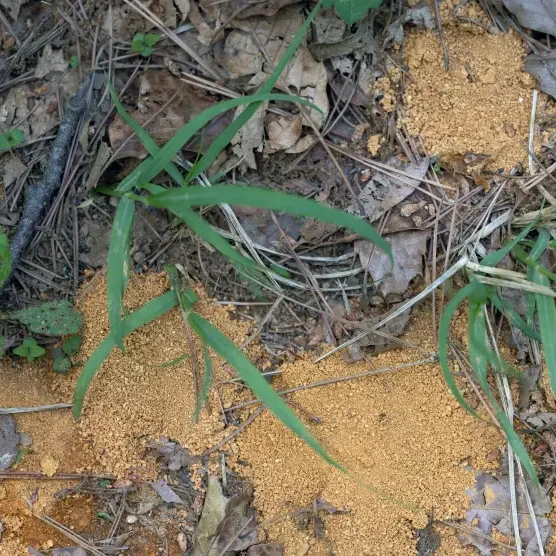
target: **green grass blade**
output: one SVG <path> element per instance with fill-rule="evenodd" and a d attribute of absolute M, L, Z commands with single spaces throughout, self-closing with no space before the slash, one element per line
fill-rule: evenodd
<path fill-rule="evenodd" d="M 518 242 L 524 239 L 534 226 L 537 223 L 534 221 L 521 232 L 504 246 L 500 249 L 491 253 L 485 257 L 481 260 L 481 264 L 485 266 L 496 266 L 511 250 Z"/>
<path fill-rule="evenodd" d="M 260 280 L 264 280 L 264 270 L 258 264 L 244 256 L 234 249 L 228 241 L 223 238 L 201 217 L 194 211 L 186 206 L 176 205 L 169 208 L 170 212 L 182 220 L 191 230 L 210 244 L 237 265 L 239 272 L 248 277 L 250 272 Z M 157 194 L 166 191 L 164 188 L 158 185 L 149 183 L 141 185 L 152 194 Z"/>
<path fill-rule="evenodd" d="M 530 256 L 534 261 L 538 260 L 545 251 L 548 246 L 550 242 L 550 233 L 545 228 L 540 228 L 538 231 L 538 237 Z"/>
<path fill-rule="evenodd" d="M 258 101 L 279 101 L 296 102 L 316 109 L 315 106 L 303 99 L 289 95 L 275 93 L 277 94 L 257 94 L 250 97 L 242 97 L 223 101 L 205 110 L 182 127 L 158 152 L 154 157 L 149 157 L 144 161 L 126 178 L 119 184 L 118 190 L 123 192 L 128 191 L 139 183 L 149 182 L 171 162 L 173 158 L 194 135 L 200 129 L 221 113 L 245 104 Z M 217 138 L 209 148 L 219 140 Z"/>
<path fill-rule="evenodd" d="M 107 282 L 107 297 L 108 315 L 112 333 L 117 346 L 123 350 L 123 336 L 121 320 L 123 305 L 123 300 L 129 267 L 129 252 L 135 209 L 135 202 L 127 198 L 122 198 L 119 203 L 112 226 L 108 257 Z"/>
<path fill-rule="evenodd" d="M 199 336 L 203 342 L 207 344 L 233 367 L 262 403 L 266 405 L 279 420 L 305 442 L 324 460 L 346 474 L 345 469 L 328 455 L 322 446 L 311 434 L 295 414 L 269 384 L 259 371 L 249 360 L 230 340 L 211 324 L 195 312 L 191 311 L 188 316 L 188 320 L 192 328 Z"/>
<path fill-rule="evenodd" d="M 209 168 L 219 154 L 231 141 L 236 134 L 253 116 L 260 105 L 261 101 L 256 100 L 255 95 L 251 97 L 253 102 L 243 110 L 227 128 L 211 144 L 200 161 L 196 163 L 190 172 L 188 177 L 191 181 L 204 171 Z M 323 1 L 319 0 L 315 7 L 311 11 L 303 24 L 290 43 L 286 51 L 265 83 L 264 83 L 259 91 L 260 94 L 269 93 L 274 87 L 287 65 L 294 55 L 306 34 Z"/>
<path fill-rule="evenodd" d="M 556 336 L 555 332 L 556 322 L 556 307 L 553 298 L 540 294 L 535 294 L 541 340 L 546 361 L 546 366 L 552 390 L 556 394 Z M 533 282 L 545 286 L 550 287 L 550 281 L 536 269 L 532 273 Z"/>
<path fill-rule="evenodd" d="M 198 421 L 200 412 L 207 401 L 213 378 L 213 370 L 212 361 L 206 344 L 203 342 L 203 349 L 204 373 L 202 384 L 195 406 L 193 421 L 196 425 Z"/>
<path fill-rule="evenodd" d="M 438 335 L 438 359 L 446 382 L 450 390 L 459 403 L 471 414 L 477 418 L 476 413 L 464 399 L 455 381 L 449 366 L 448 347 L 451 319 L 458 306 L 470 296 L 477 287 L 476 283 L 472 282 L 456 293 L 449 302 L 444 311 L 440 320 Z"/>
<path fill-rule="evenodd" d="M 112 331 L 99 345 L 89 359 L 81 372 L 74 391 L 72 413 L 75 420 L 78 420 L 81 414 L 84 400 L 88 387 L 97 372 L 116 344 Z M 177 296 L 172 290 L 164 294 L 157 297 L 126 317 L 122 321 L 122 332 L 124 336 L 129 334 L 138 328 L 158 318 L 170 310 L 178 304 Z"/>
<path fill-rule="evenodd" d="M 478 300 L 473 299 L 472 293 L 469 303 L 468 328 L 469 350 L 470 363 L 481 386 L 487 397 L 505 435 L 516 455 L 533 481 L 538 485 L 539 483 L 534 466 L 524 445 L 514 429 L 512 424 L 493 396 L 488 380 L 488 366 L 489 362 L 494 366 L 501 364 L 500 359 L 494 355 L 486 342 L 487 337 L 485 317 L 485 306 L 480 296 Z M 500 372 L 505 372 L 505 368 L 500 368 Z"/>
<path fill-rule="evenodd" d="M 388 254 L 391 262 L 393 262 L 390 246 L 370 224 L 355 216 L 298 196 L 258 188 L 235 186 L 216 186 L 211 188 L 195 187 L 186 187 L 167 190 L 162 193 L 147 198 L 146 202 L 152 206 L 171 209 L 177 206 L 199 206 L 217 203 L 225 203 L 233 205 L 244 205 L 285 212 L 329 223 L 352 230 L 375 244 Z"/>
<path fill-rule="evenodd" d="M 10 248 L 8 236 L 2 231 L 0 231 L 0 289 L 4 282 L 10 274 L 12 265 L 12 253 Z"/>
<path fill-rule="evenodd" d="M 512 326 L 514 326 L 522 331 L 526 335 L 534 340 L 540 342 L 541 338 L 539 333 L 528 325 L 518 312 L 502 301 L 498 294 L 494 289 L 489 294 L 489 299 L 501 313 L 507 317 Z"/>
<path fill-rule="evenodd" d="M 128 114 L 120 102 L 112 84 L 107 78 L 107 83 L 112 99 L 117 111 L 121 117 L 133 130 L 151 156 L 156 156 L 160 150 L 158 146 L 150 136 L 146 130 Z M 170 161 L 165 168 L 169 174 L 179 185 L 183 185 L 183 177 L 174 163 Z M 136 176 L 132 176 L 133 173 L 126 177 L 120 185 L 123 190 L 127 187 L 126 180 L 132 181 L 140 176 L 140 172 L 137 172 Z"/>
<path fill-rule="evenodd" d="M 512 254 L 525 265 L 535 270 L 541 274 L 547 277 L 549 280 L 556 281 L 556 274 L 552 273 L 544 267 L 531 257 L 528 256 L 524 249 L 517 245 L 512 248 Z"/>
<path fill-rule="evenodd" d="M 148 365 L 148 367 L 157 368 L 166 368 L 174 366 L 179 364 L 184 361 L 188 356 L 189 358 L 189 354 L 186 353 L 174 359 L 164 363 L 160 364 L 152 365 Z"/>

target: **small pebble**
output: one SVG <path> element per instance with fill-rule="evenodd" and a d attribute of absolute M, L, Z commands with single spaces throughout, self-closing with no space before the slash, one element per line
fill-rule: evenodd
<path fill-rule="evenodd" d="M 126 519 L 126 522 L 129 524 L 133 524 L 137 522 L 138 521 L 138 517 L 135 515 L 128 515 Z"/>

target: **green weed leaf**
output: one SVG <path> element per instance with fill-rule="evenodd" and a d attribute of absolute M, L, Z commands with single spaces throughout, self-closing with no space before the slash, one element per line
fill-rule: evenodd
<path fill-rule="evenodd" d="M 59 374 L 64 374 L 68 373 L 71 369 L 72 365 L 70 359 L 67 357 L 56 357 L 53 362 L 53 371 Z"/>
<path fill-rule="evenodd" d="M 76 335 L 63 341 L 62 345 L 62 349 L 65 354 L 69 356 L 75 355 L 79 350 L 81 346 L 82 342 L 82 336 Z"/>
<path fill-rule="evenodd" d="M 72 55 L 69 60 L 69 64 L 71 68 L 75 68 L 79 66 L 79 57 L 76 55 Z"/>
<path fill-rule="evenodd" d="M 11 271 L 12 263 L 12 253 L 10 248 L 8 236 L 2 231 L 0 234 L 0 289 L 5 281 L 9 276 Z"/>
<path fill-rule="evenodd" d="M 63 301 L 47 302 L 36 306 L 23 309 L 9 313 L 9 318 L 17 320 L 28 327 L 31 332 L 51 336 L 61 336 L 70 335 L 78 333 L 83 323 L 83 318 L 80 312 L 68 301 Z"/>
<path fill-rule="evenodd" d="M 45 354 L 45 349 L 40 346 L 38 346 L 36 340 L 33 338 L 25 338 L 20 346 L 19 346 L 13 350 L 13 353 L 21 357 L 27 357 L 28 362 L 31 362 Z"/>
<path fill-rule="evenodd" d="M 80 375 L 74 391 L 72 413 L 75 420 L 78 420 L 81 414 L 85 396 L 89 385 L 96 373 L 115 346 L 117 346 L 112 330 L 109 335 L 100 343 L 87 362 Z M 173 291 L 169 291 L 146 304 L 139 309 L 125 317 L 121 322 L 121 331 L 123 336 L 127 335 L 142 326 L 158 318 L 170 310 L 178 304 L 176 295 Z"/>
<path fill-rule="evenodd" d="M 344 21 L 350 25 L 352 25 L 362 19 L 370 9 L 375 9 L 381 6 L 383 0 L 324 0 L 323 5 L 325 7 L 334 7 L 336 12 Z"/>
<path fill-rule="evenodd" d="M 233 367 L 262 403 L 266 405 L 279 420 L 305 442 L 324 460 L 345 473 L 348 473 L 343 467 L 330 457 L 321 445 L 311 434 L 295 414 L 269 384 L 259 371 L 239 349 L 231 341 L 209 322 L 191 310 L 188 315 L 188 321 L 193 329 L 199 336 L 203 342 L 207 344 Z"/>
<path fill-rule="evenodd" d="M 202 383 L 196 403 L 193 418 L 195 425 L 198 421 L 200 412 L 207 400 L 213 378 L 213 367 L 209 352 L 206 344 L 203 343 L 204 374 Z"/>
<path fill-rule="evenodd" d="M 273 72 L 262 86 L 258 93 L 247 98 L 249 105 L 234 120 L 223 132 L 216 137 L 200 160 L 196 162 L 188 175 L 189 182 L 191 182 L 203 172 L 209 168 L 223 150 L 232 140 L 236 134 L 253 116 L 264 99 L 259 98 L 271 92 L 294 55 L 306 34 L 315 16 L 324 1 L 320 0 L 311 11 L 303 24 L 292 40 L 284 54 L 276 66 Z M 150 178 L 144 181 L 150 181 Z"/>
<path fill-rule="evenodd" d="M 160 39 L 160 35 L 156 34 L 146 34 L 144 38 L 144 44 L 149 47 L 153 47 Z"/>

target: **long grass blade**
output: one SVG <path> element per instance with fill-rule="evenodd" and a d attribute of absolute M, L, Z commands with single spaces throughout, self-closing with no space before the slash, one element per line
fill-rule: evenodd
<path fill-rule="evenodd" d="M 513 427 L 505 412 L 501 408 L 494 397 L 488 381 L 488 363 L 495 365 L 501 361 L 492 353 L 486 342 L 487 337 L 485 315 L 485 306 L 480 295 L 472 294 L 469 301 L 468 324 L 469 355 L 471 366 L 482 388 L 485 393 L 505 435 L 507 440 L 532 480 L 538 485 L 539 483 L 534 466 L 525 447 Z"/>
<path fill-rule="evenodd" d="M 228 257 L 236 266 L 237 270 L 245 276 L 249 277 L 249 273 L 261 280 L 266 281 L 264 274 L 264 270 L 252 260 L 244 256 L 233 248 L 230 243 L 220 236 L 206 221 L 190 208 L 184 205 L 176 205 L 169 208 L 170 212 L 182 220 L 191 230 L 224 255 Z M 142 184 L 142 186 L 152 194 L 158 194 L 167 190 L 156 184 Z"/>
<path fill-rule="evenodd" d="M 226 130 L 215 139 L 205 153 L 201 160 L 195 164 L 188 177 L 191 182 L 200 174 L 204 171 L 209 168 L 219 154 L 231 141 L 236 134 L 253 116 L 261 104 L 261 100 L 256 100 L 255 95 L 251 97 L 253 102 L 242 111 L 226 129 Z M 286 51 L 267 80 L 259 90 L 259 94 L 270 93 L 276 84 L 287 65 L 294 55 L 306 34 L 314 18 L 321 6 L 323 0 L 319 0 L 307 17 L 305 21 L 290 43 Z"/>
<path fill-rule="evenodd" d="M 75 420 L 78 420 L 81 414 L 84 400 L 87 390 L 96 373 L 110 353 L 116 344 L 112 330 L 108 335 L 99 345 L 88 360 L 79 377 L 74 392 L 72 413 Z M 154 299 L 143 306 L 139 309 L 125 317 L 122 321 L 122 332 L 123 336 L 127 335 L 134 331 L 138 328 L 158 318 L 170 310 L 178 304 L 177 296 L 172 290 Z"/>
<path fill-rule="evenodd" d="M 225 203 L 233 205 L 246 205 L 280 211 L 329 223 L 350 229 L 372 242 L 388 254 L 392 263 L 393 261 L 390 246 L 371 225 L 359 218 L 347 213 L 325 206 L 314 201 L 297 196 L 274 191 L 250 187 L 232 186 L 215 186 L 210 188 L 196 187 L 185 187 L 167 190 L 162 193 L 146 198 L 147 204 L 161 208 L 170 208 L 180 206 L 199 206 L 217 203 Z"/>
<path fill-rule="evenodd" d="M 268 383 L 259 371 L 239 349 L 231 341 L 209 322 L 195 312 L 189 311 L 188 320 L 193 330 L 198 334 L 202 341 L 206 343 L 235 369 L 243 380 L 252 390 L 262 403 L 266 405 L 281 422 L 303 440 L 322 458 L 327 462 L 347 474 L 343 467 L 328 455 L 322 446 L 311 434 L 299 419 Z"/>
<path fill-rule="evenodd" d="M 161 149 L 154 141 L 146 130 L 128 114 L 120 102 L 116 92 L 111 82 L 107 78 L 107 83 L 112 99 L 117 111 L 121 117 L 133 130 L 151 156 L 155 157 Z M 166 166 L 165 169 L 168 173 L 179 185 L 183 185 L 183 176 L 179 170 L 171 160 Z M 137 172 L 137 179 L 141 173 Z"/>
<path fill-rule="evenodd" d="M 555 332 L 556 322 L 556 306 L 553 298 L 540 294 L 535 294 L 539 323 L 540 334 L 546 362 L 546 367 L 552 390 L 556 394 L 556 336 Z M 533 281 L 539 285 L 550 286 L 548 278 L 535 269 L 532 275 Z"/>
<path fill-rule="evenodd" d="M 129 268 L 129 253 L 133 222 L 135 213 L 135 202 L 128 198 L 120 199 L 112 227 L 109 247 L 107 277 L 107 300 L 108 314 L 111 330 L 117 346 L 123 350 L 123 336 L 121 320 L 122 320 L 123 301 Z"/>
<path fill-rule="evenodd" d="M 195 425 L 198 421 L 200 412 L 207 401 L 213 378 L 213 370 L 212 361 L 206 344 L 203 343 L 204 374 L 202 383 L 196 403 L 193 418 Z"/>
<path fill-rule="evenodd" d="M 0 289 L 6 279 L 7 279 L 11 272 L 12 264 L 12 253 L 10 248 L 8 236 L 4 232 L 0 230 Z"/>
<path fill-rule="evenodd" d="M 441 317 L 438 332 L 438 343 L 439 347 L 438 356 L 440 365 L 446 382 L 450 390 L 459 403 L 471 414 L 476 417 L 478 416 L 473 409 L 466 401 L 460 391 L 456 383 L 449 366 L 448 347 L 451 319 L 458 306 L 470 296 L 477 287 L 476 283 L 472 282 L 456 293 L 448 303 Z"/>
<path fill-rule="evenodd" d="M 489 299 L 500 312 L 507 317 L 511 325 L 519 329 L 526 335 L 532 339 L 540 342 L 541 338 L 539 333 L 528 325 L 521 315 L 506 303 L 504 303 L 496 291 L 493 288 L 489 293 Z"/>
<path fill-rule="evenodd" d="M 128 191 L 138 184 L 150 181 L 171 162 L 173 158 L 190 139 L 203 127 L 217 116 L 226 111 L 251 102 L 264 101 L 277 101 L 296 102 L 317 109 L 319 109 L 304 99 L 284 94 L 257 94 L 250 97 L 243 97 L 225 100 L 205 110 L 182 127 L 160 150 L 154 157 L 149 157 L 144 161 L 118 185 L 118 190 L 122 192 Z M 218 138 L 211 144 L 211 148 L 217 142 Z"/>

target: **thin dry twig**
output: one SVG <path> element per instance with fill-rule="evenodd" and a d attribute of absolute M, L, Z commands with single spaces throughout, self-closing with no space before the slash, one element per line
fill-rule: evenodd
<path fill-rule="evenodd" d="M 0 408 L 0 415 L 14 414 L 18 414 L 36 412 L 69 408 L 71 408 L 73 404 L 67 403 L 60 403 L 56 404 L 46 405 L 40 406 L 18 407 L 4 408 Z"/>
<path fill-rule="evenodd" d="M 435 16 L 435 20 L 438 33 L 443 53 L 444 59 L 445 71 L 449 73 L 450 67 L 449 52 L 445 41 L 438 4 L 438 0 L 433 0 L 433 4 Z"/>

